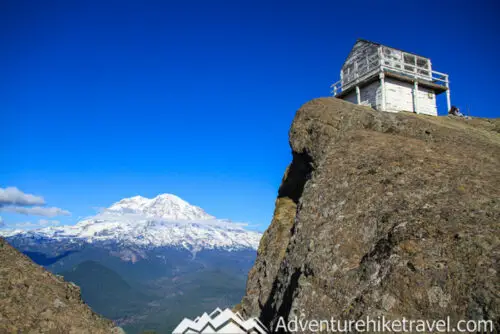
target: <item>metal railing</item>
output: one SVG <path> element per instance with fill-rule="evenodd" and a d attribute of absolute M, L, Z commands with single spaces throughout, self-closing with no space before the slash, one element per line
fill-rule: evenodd
<path fill-rule="evenodd" d="M 419 79 L 433 83 L 444 87 L 448 87 L 449 81 L 449 77 L 447 74 L 436 71 L 426 69 L 424 70 L 415 66 L 406 64 L 405 67 L 407 68 L 402 68 L 386 65 L 381 66 L 381 71 L 390 71 L 394 73 L 404 75 L 410 78 Z M 407 69 L 411 67 L 411 70 Z"/>
<path fill-rule="evenodd" d="M 430 75 L 425 76 L 419 75 L 413 71 L 403 69 L 385 65 L 383 66 L 379 66 L 376 68 L 372 68 L 368 71 L 364 73 L 360 77 L 359 75 L 352 79 L 346 82 L 346 80 L 340 80 L 336 82 L 330 86 L 332 95 L 336 96 L 343 91 L 362 81 L 366 78 L 376 73 L 392 71 L 394 73 L 404 75 L 414 79 L 421 79 L 444 87 L 449 88 L 449 75 L 447 74 L 436 71 L 429 71 Z"/>
<path fill-rule="evenodd" d="M 381 48 L 377 53 L 366 56 L 365 58 L 359 59 L 344 69 L 340 80 L 331 85 L 331 92 L 334 96 L 360 82 L 376 73 L 385 72 L 392 72 L 397 74 L 406 76 L 413 79 L 426 81 L 449 88 L 449 77 L 447 74 L 431 70 L 430 61 L 426 58 L 410 55 L 415 62 L 413 64 L 405 60 L 406 53 L 403 52 L 397 57 L 385 54 Z M 418 61 L 424 62 L 418 66 Z"/>
<path fill-rule="evenodd" d="M 334 96 L 337 96 L 341 91 L 342 93 L 342 84 L 341 79 L 330 86 L 331 90 L 331 94 Z"/>

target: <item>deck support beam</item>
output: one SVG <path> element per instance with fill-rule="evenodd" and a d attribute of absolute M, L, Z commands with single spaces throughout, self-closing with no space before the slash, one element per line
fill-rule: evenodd
<path fill-rule="evenodd" d="M 413 98 L 413 103 L 414 113 L 418 113 L 418 81 L 416 80 L 414 81 Z"/>
<path fill-rule="evenodd" d="M 446 89 L 447 106 L 447 114 L 450 111 L 451 107 L 451 95 L 450 93 L 449 78 L 447 74 L 445 83 L 447 90 Z"/>
<path fill-rule="evenodd" d="M 361 103 L 360 89 L 358 85 L 356 85 L 356 92 L 357 104 L 360 105 Z"/>
<path fill-rule="evenodd" d="M 381 94 L 381 111 L 386 111 L 386 100 L 385 81 L 385 76 L 383 70 L 379 75 L 380 80 Z"/>

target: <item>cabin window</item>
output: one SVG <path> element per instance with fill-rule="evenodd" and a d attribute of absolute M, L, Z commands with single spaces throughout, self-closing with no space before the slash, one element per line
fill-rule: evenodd
<path fill-rule="evenodd" d="M 404 69 L 407 71 L 412 72 L 414 72 L 414 66 L 410 65 L 404 65 Z"/>
<path fill-rule="evenodd" d="M 358 67 L 358 71 L 360 75 L 365 73 L 367 70 L 367 58 L 360 60 L 357 65 Z"/>
<path fill-rule="evenodd" d="M 430 76 L 430 74 L 429 67 L 430 69 L 429 61 L 428 59 L 421 57 L 417 57 L 416 59 L 416 63 L 418 74 L 425 76 Z"/>
<path fill-rule="evenodd" d="M 406 71 L 415 72 L 416 58 L 415 56 L 410 54 L 404 53 L 403 56 L 404 68 Z"/>
<path fill-rule="evenodd" d="M 429 68 L 428 59 L 423 58 L 421 57 L 417 57 L 417 67 L 425 69 L 427 69 Z"/>
<path fill-rule="evenodd" d="M 418 74 L 425 76 L 430 76 L 430 75 L 429 71 L 420 69 L 418 69 Z"/>
<path fill-rule="evenodd" d="M 400 61 L 401 57 L 401 53 L 399 51 L 390 49 L 391 48 L 384 47 L 383 50 L 383 54 L 385 59 L 390 60 L 396 61 Z"/>
<path fill-rule="evenodd" d="M 416 57 L 412 55 L 408 54 L 404 54 L 403 59 L 404 59 L 404 63 L 407 64 L 415 65 L 416 59 Z"/>
<path fill-rule="evenodd" d="M 344 75 L 349 76 L 353 71 L 353 64 L 350 64 L 346 66 L 344 70 Z"/>
<path fill-rule="evenodd" d="M 343 84 L 349 83 L 349 82 L 353 80 L 354 76 L 354 64 L 349 64 L 345 66 L 343 70 Z"/>

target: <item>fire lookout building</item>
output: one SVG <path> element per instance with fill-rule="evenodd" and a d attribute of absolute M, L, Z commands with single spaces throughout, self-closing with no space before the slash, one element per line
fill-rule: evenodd
<path fill-rule="evenodd" d="M 447 104 L 447 111 L 451 109 L 451 104 L 448 74 L 432 71 L 431 59 L 362 39 L 358 39 L 344 63 L 340 72 L 340 80 L 332 85 L 332 92 L 334 96 L 356 104 L 360 104 L 370 106 L 376 110 L 393 112 L 406 111 L 437 116 L 436 95 L 446 92 Z"/>

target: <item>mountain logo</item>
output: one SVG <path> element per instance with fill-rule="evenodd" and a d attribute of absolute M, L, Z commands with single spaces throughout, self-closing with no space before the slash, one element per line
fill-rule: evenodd
<path fill-rule="evenodd" d="M 199 333 L 220 333 L 243 334 L 267 334 L 268 332 L 267 328 L 256 318 L 252 318 L 245 320 L 238 312 L 234 313 L 228 308 L 222 311 L 221 309 L 217 308 L 211 314 L 204 313 L 201 317 L 197 317 L 194 321 L 185 317 L 178 326 L 174 329 L 173 334 L 181 334 L 190 333 L 194 334 Z"/>

